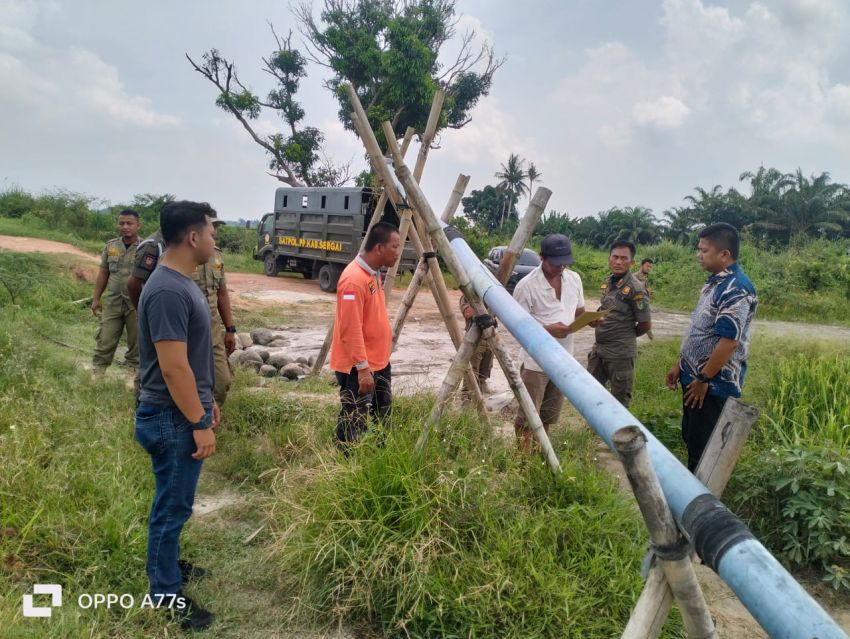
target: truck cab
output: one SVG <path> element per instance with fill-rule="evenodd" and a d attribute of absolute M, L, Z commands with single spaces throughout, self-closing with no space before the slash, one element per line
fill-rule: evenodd
<path fill-rule="evenodd" d="M 334 292 L 341 272 L 357 255 L 378 199 L 371 189 L 356 187 L 283 187 L 276 189 L 274 211 L 264 215 L 258 228 L 258 239 L 254 257 L 263 262 L 265 275 L 275 277 L 282 271 L 301 273 L 305 279 L 317 278 L 322 291 Z M 408 242 L 405 246 L 399 270 L 413 270 L 416 265 L 415 255 Z M 399 226 L 399 216 L 388 201 L 380 219 Z"/>

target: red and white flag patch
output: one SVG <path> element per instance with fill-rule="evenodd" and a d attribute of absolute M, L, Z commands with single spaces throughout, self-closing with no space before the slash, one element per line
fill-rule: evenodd
<path fill-rule="evenodd" d="M 342 300 L 348 300 L 353 301 L 357 298 L 354 291 L 344 291 L 342 295 Z"/>

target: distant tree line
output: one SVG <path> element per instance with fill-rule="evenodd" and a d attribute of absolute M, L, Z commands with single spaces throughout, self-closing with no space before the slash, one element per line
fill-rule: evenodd
<path fill-rule="evenodd" d="M 850 237 L 850 186 L 831 181 L 829 173 L 807 176 L 799 169 L 793 173 L 783 173 L 776 169 L 762 167 L 742 173 L 739 179 L 748 185 L 747 193 L 732 187 L 725 191 L 719 184 L 710 189 L 695 187 L 694 194 L 684 197 L 684 205 L 664 211 L 660 220 L 651 209 L 641 206 L 614 207 L 588 217 L 571 217 L 565 212 L 551 211 L 545 215 L 534 234 L 540 236 L 555 232 L 569 235 L 573 240 L 598 248 L 609 246 L 614 240 L 623 239 L 645 245 L 667 240 L 684 245 L 692 244 L 702 227 L 717 222 L 730 223 L 751 238 L 765 245 L 788 245 L 794 237 L 837 239 Z M 539 182 L 541 176 L 532 163 L 525 168 L 525 161 L 512 154 L 496 175 L 501 182 L 473 192 L 463 200 L 464 215 L 473 225 L 486 232 L 510 234 L 518 222 L 517 204 L 522 196 L 531 195 L 534 181 Z"/>

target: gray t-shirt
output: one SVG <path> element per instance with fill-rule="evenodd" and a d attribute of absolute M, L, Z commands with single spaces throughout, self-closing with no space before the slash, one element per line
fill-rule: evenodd
<path fill-rule="evenodd" d="M 182 341 L 187 343 L 188 360 L 194 375 L 201 402 L 206 410 L 210 410 L 213 404 L 214 364 L 211 336 L 211 319 L 209 307 L 206 299 L 192 279 L 164 265 L 160 265 L 149 278 L 140 298 L 138 313 L 139 330 L 138 335 L 141 385 L 140 402 L 160 406 L 175 406 L 161 372 L 154 344 L 160 341 Z"/>

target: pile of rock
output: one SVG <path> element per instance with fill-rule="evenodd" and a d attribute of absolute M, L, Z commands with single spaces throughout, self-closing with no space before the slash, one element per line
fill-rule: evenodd
<path fill-rule="evenodd" d="M 259 328 L 247 333 L 237 333 L 236 338 L 236 350 L 230 355 L 229 360 L 232 367 L 252 370 L 264 377 L 274 377 L 279 376 L 287 380 L 296 380 L 308 375 L 315 360 L 315 354 L 308 357 L 302 355 L 296 356 L 286 351 L 290 345 L 289 340 L 284 333 L 265 328 Z"/>

